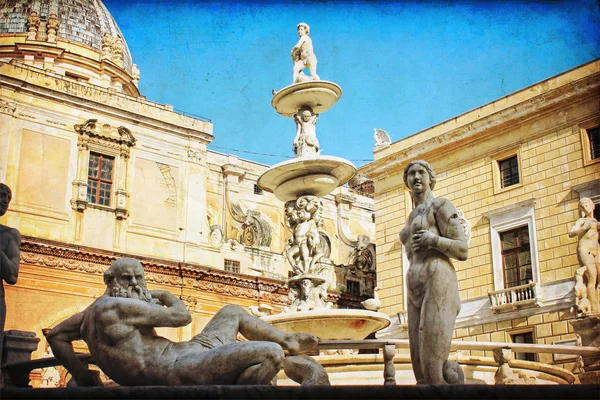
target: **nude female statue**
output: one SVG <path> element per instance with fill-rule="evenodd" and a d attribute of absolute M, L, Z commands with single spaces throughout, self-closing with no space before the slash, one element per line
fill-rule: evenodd
<path fill-rule="evenodd" d="M 405 247 L 410 264 L 407 276 L 408 300 L 408 320 L 410 351 L 414 374 L 418 384 L 431 384 L 464 383 L 464 375 L 459 365 L 448 359 L 455 320 L 460 310 L 460 300 L 456 273 L 450 258 L 466 261 L 468 251 L 467 242 L 455 207 L 446 199 L 435 197 L 432 192 L 436 182 L 435 172 L 426 161 L 417 160 L 409 163 L 404 171 L 404 182 L 410 190 L 414 208 L 400 234 L 400 239 Z"/>
<path fill-rule="evenodd" d="M 579 204 L 579 208 L 585 216 L 579 218 L 569 232 L 569 237 L 578 237 L 578 245 L 577 249 L 578 261 L 583 269 L 583 275 L 587 292 L 587 297 L 592 313 L 597 312 L 599 307 L 597 295 L 596 291 L 599 285 L 598 278 L 600 271 L 600 245 L 598 241 L 599 237 L 599 223 L 593 216 L 593 212 L 595 208 L 593 201 L 589 198 L 582 198 Z"/>

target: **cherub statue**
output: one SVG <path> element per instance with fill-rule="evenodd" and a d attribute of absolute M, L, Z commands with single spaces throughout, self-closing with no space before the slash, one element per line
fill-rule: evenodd
<path fill-rule="evenodd" d="M 293 232 L 293 236 L 287 246 L 286 256 L 296 274 L 310 273 L 317 261 L 324 255 L 318 228 L 321 217 L 321 202 L 317 196 L 306 195 L 299 198 L 295 201 L 286 202 L 286 215 L 288 219 L 288 223 Z"/>
<path fill-rule="evenodd" d="M 294 116 L 294 120 L 296 124 L 296 135 L 293 144 L 293 150 L 296 157 L 311 154 L 319 154 L 319 143 L 316 136 L 316 123 L 319 115 L 314 113 L 311 109 L 305 108 L 297 112 Z"/>
<path fill-rule="evenodd" d="M 317 74 L 317 59 L 314 52 L 311 38 L 308 36 L 310 32 L 310 28 L 308 24 L 302 22 L 297 25 L 298 34 L 300 37 L 298 43 L 294 46 L 291 52 L 291 56 L 294 63 L 293 70 L 293 83 L 296 83 L 309 80 L 319 80 L 320 78 Z M 309 68 L 310 77 L 307 77 L 303 72 L 305 68 Z"/>

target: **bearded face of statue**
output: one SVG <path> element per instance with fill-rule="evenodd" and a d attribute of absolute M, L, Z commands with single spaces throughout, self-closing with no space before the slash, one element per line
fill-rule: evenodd
<path fill-rule="evenodd" d="M 123 265 L 116 272 L 113 279 L 108 286 L 108 294 L 112 297 L 132 298 L 148 302 L 154 301 L 147 287 L 144 278 L 144 272 L 142 267 L 138 264 L 132 263 L 133 264 Z"/>

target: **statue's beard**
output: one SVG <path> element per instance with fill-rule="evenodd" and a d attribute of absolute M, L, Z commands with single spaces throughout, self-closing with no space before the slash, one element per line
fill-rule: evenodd
<path fill-rule="evenodd" d="M 158 301 L 153 298 L 148 290 L 144 287 L 139 285 L 123 287 L 119 285 L 113 285 L 110 290 L 110 297 L 116 297 L 129 298 L 136 299 L 151 303 L 155 303 Z"/>

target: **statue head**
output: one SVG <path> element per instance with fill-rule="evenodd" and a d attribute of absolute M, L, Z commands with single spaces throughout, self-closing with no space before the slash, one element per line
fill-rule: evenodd
<path fill-rule="evenodd" d="M 308 24 L 303 22 L 301 22 L 297 25 L 297 29 L 300 36 L 301 36 L 304 34 L 308 35 L 310 32 L 310 28 Z M 301 28 L 303 28 L 303 32 L 301 32 Z"/>
<path fill-rule="evenodd" d="M 107 286 L 105 294 L 111 297 L 118 297 L 138 299 L 148 302 L 157 302 L 152 297 L 146 285 L 143 268 L 141 264 L 138 260 L 131 258 L 120 258 L 112 263 L 110 267 L 103 273 L 104 281 Z"/>
<path fill-rule="evenodd" d="M 580 199 L 579 205 L 579 209 L 587 216 L 592 214 L 595 208 L 595 205 L 591 199 L 587 197 Z"/>
<path fill-rule="evenodd" d="M 423 160 L 413 160 L 405 167 L 403 175 L 403 179 L 406 186 L 408 187 L 408 174 L 412 166 L 419 165 L 426 169 L 429 176 L 430 184 L 430 189 L 433 190 L 435 186 L 436 182 L 436 175 L 433 169 L 429 163 Z"/>
<path fill-rule="evenodd" d="M 2 216 L 7 212 L 9 204 L 12 198 L 12 192 L 10 188 L 10 187 L 3 183 L 0 183 L 0 216 Z"/>

